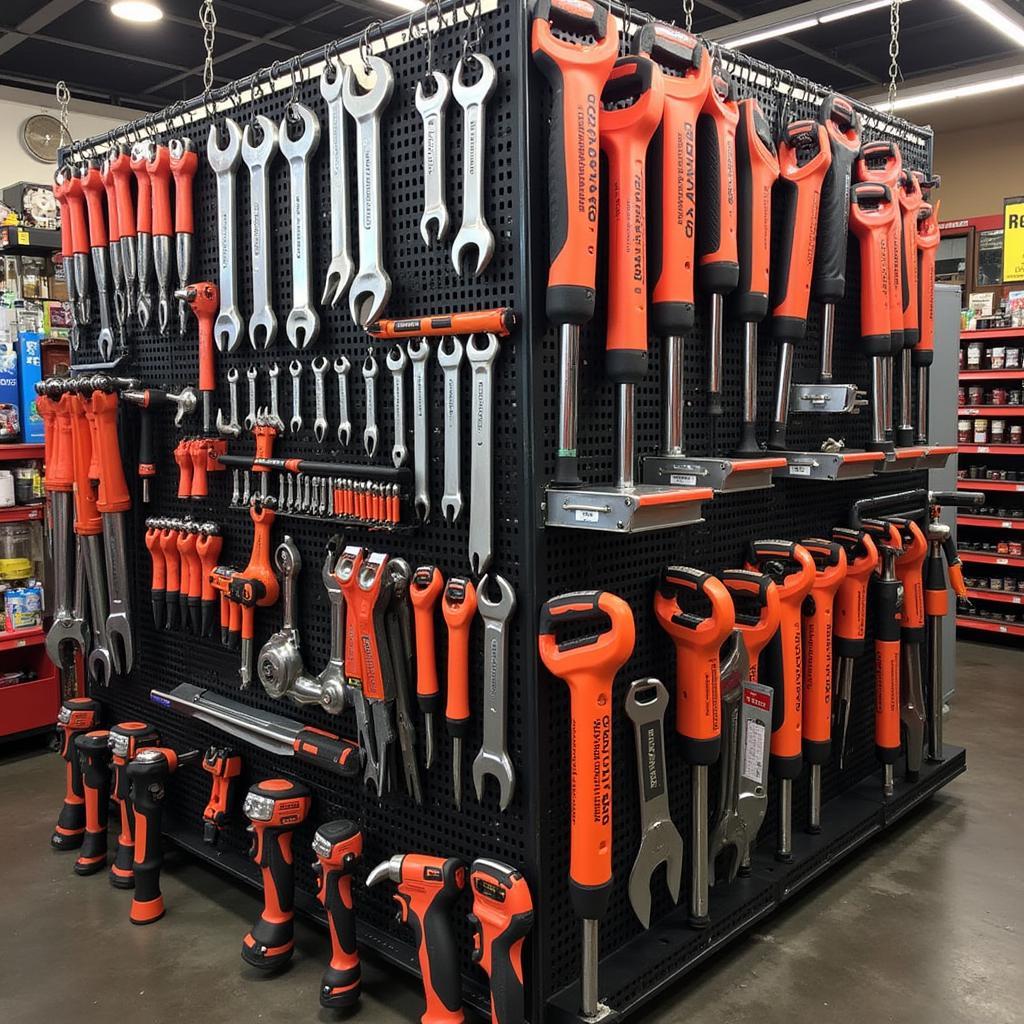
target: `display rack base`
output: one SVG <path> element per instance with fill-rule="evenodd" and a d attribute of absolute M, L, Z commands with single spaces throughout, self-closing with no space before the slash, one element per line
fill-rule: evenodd
<path fill-rule="evenodd" d="M 709 487 L 716 493 L 735 493 L 772 487 L 772 472 L 786 464 L 784 459 L 768 457 L 747 458 L 671 456 L 658 455 L 643 458 L 641 464 L 644 483 L 652 485 L 667 486 Z"/>
<path fill-rule="evenodd" d="M 708 487 L 658 487 L 641 484 L 632 488 L 588 487 L 577 489 L 549 489 L 546 494 L 548 526 L 616 533 L 638 533 L 687 526 L 703 522 L 703 502 L 713 500 L 714 492 Z"/>
<path fill-rule="evenodd" d="M 788 451 L 775 453 L 786 460 L 786 464 L 774 470 L 774 476 L 783 479 L 804 479 L 828 482 L 839 482 L 866 478 L 874 476 L 885 459 L 885 453 L 859 450 L 834 452 Z"/>
<path fill-rule="evenodd" d="M 775 910 L 813 881 L 827 873 L 872 838 L 880 834 L 966 770 L 966 749 L 945 745 L 943 762 L 925 762 L 916 783 L 902 779 L 902 765 L 898 765 L 894 796 L 884 800 L 880 773 L 868 777 L 822 807 L 822 831 L 816 835 L 793 831 L 793 862 L 783 865 L 774 859 L 773 842 L 766 838 L 753 855 L 751 875 L 711 889 L 710 904 L 711 926 L 697 931 L 688 925 L 688 908 L 682 905 L 600 962 L 600 999 L 610 1010 L 602 1019 L 609 1022 L 625 1019 Z M 547 1024 L 586 1024 L 587 1019 L 579 1014 L 579 987 L 574 983 L 550 998 L 544 1018 Z"/>

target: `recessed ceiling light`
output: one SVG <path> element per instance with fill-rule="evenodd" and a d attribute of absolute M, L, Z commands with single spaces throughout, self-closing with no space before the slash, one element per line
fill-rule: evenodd
<path fill-rule="evenodd" d="M 152 23 L 162 20 L 163 12 L 159 6 L 149 0 L 116 0 L 111 5 L 111 13 L 118 18 L 135 23 Z"/>

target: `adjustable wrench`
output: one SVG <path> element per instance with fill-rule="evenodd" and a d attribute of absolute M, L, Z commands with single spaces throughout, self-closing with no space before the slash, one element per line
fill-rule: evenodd
<path fill-rule="evenodd" d="M 430 355 L 430 344 L 425 338 L 410 340 L 407 347 L 409 360 L 412 364 L 413 396 L 414 468 L 415 506 L 421 522 L 425 522 L 429 517 L 430 507 L 429 480 L 429 398 L 427 368 Z"/>
<path fill-rule="evenodd" d="M 251 431 L 256 424 L 257 414 L 257 386 L 258 370 L 256 366 L 250 366 L 247 370 L 247 414 L 244 421 L 244 425 L 247 431 Z"/>
<path fill-rule="evenodd" d="M 270 387 L 270 423 L 277 428 L 279 432 L 284 432 L 285 425 L 279 413 L 280 399 L 280 390 L 279 386 L 280 374 L 280 366 L 276 362 L 268 369 L 268 375 Z"/>
<path fill-rule="evenodd" d="M 338 714 L 350 704 L 349 693 L 344 664 L 345 604 L 344 596 L 334 570 L 339 558 L 339 538 L 335 537 L 328 541 L 322 569 L 322 581 L 330 603 L 330 653 L 328 663 L 316 678 L 321 690 L 320 705 L 329 713 Z"/>
<path fill-rule="evenodd" d="M 348 64 L 340 68 L 327 60 L 320 78 L 320 92 L 327 105 L 327 111 L 330 161 L 329 168 L 329 189 L 331 197 L 331 249 L 332 255 L 321 301 L 323 305 L 335 306 L 344 296 L 352 279 L 354 268 L 352 257 L 348 214 L 349 200 L 348 153 L 342 97 L 343 78 L 354 74 Z M 329 76 L 333 72 L 333 81 Z"/>
<path fill-rule="evenodd" d="M 208 138 L 207 159 L 216 176 L 217 201 L 220 310 L 214 326 L 214 336 L 218 351 L 233 352 L 241 341 L 242 324 L 237 305 L 236 276 L 236 212 L 235 173 L 240 160 L 241 148 L 241 130 L 231 118 L 224 118 L 224 127 L 227 137 L 227 145 L 222 149 L 219 144 L 217 124 L 211 125 Z"/>
<path fill-rule="evenodd" d="M 510 804 L 515 788 L 515 770 L 507 750 L 507 719 L 509 623 L 516 609 L 515 590 L 502 576 L 496 574 L 482 578 L 477 589 L 477 605 L 484 629 L 483 743 L 471 767 L 478 802 L 482 802 L 486 775 L 495 778 L 500 788 L 500 808 L 503 812 Z M 491 582 L 497 585 L 500 595 L 498 601 L 492 601 L 488 595 Z"/>
<path fill-rule="evenodd" d="M 270 279 L 270 270 L 272 258 L 272 234 L 269 221 L 269 212 L 271 203 L 269 169 L 278 150 L 278 136 L 276 124 L 264 115 L 257 115 L 253 123 L 245 126 L 241 146 L 241 157 L 248 169 L 250 181 L 250 229 L 253 299 L 253 310 L 248 322 L 249 341 L 253 348 L 268 348 L 275 339 L 278 327 L 277 318 L 273 308 Z M 263 136 L 258 146 L 255 141 L 257 127 Z"/>
<path fill-rule="evenodd" d="M 357 93 L 355 74 L 343 75 L 343 100 L 345 108 L 356 123 L 356 151 L 357 155 L 359 264 L 357 272 L 349 291 L 350 312 L 355 322 L 364 327 L 381 316 L 390 297 L 391 280 L 383 267 L 383 198 L 381 176 L 381 114 L 392 98 L 394 87 L 394 76 L 391 66 L 379 56 L 366 55 L 368 70 L 373 74 L 373 84 L 367 93 Z"/>
<path fill-rule="evenodd" d="M 337 433 L 338 439 L 343 445 L 348 445 L 351 437 L 351 425 L 349 409 L 348 387 L 349 375 L 351 364 L 345 356 L 340 356 L 334 360 L 333 368 L 337 377 L 339 409 L 339 423 Z"/>
<path fill-rule="evenodd" d="M 377 405 L 376 382 L 378 375 L 378 365 L 371 351 L 365 358 L 362 367 L 362 374 L 364 381 L 366 393 L 366 421 L 363 438 L 365 452 L 372 458 L 376 451 L 379 435 L 377 423 Z"/>
<path fill-rule="evenodd" d="M 393 392 L 394 440 L 392 451 L 392 460 L 395 467 L 399 469 L 404 463 L 408 454 L 406 443 L 404 373 L 409 361 L 407 354 L 401 345 L 396 344 L 387 352 L 386 365 L 392 376 Z"/>
<path fill-rule="evenodd" d="M 439 344 L 437 358 L 443 372 L 444 392 L 444 492 L 441 504 L 442 512 L 447 523 L 453 524 L 462 512 L 462 499 L 460 483 L 461 451 L 461 428 L 459 371 L 464 349 L 463 344 L 457 336 L 442 337 Z"/>
<path fill-rule="evenodd" d="M 457 273 L 462 274 L 464 258 L 470 248 L 476 247 L 476 264 L 471 276 L 479 276 L 490 262 L 495 246 L 494 236 L 486 221 L 485 213 L 484 180 L 486 157 L 486 105 L 495 88 L 497 77 L 493 63 L 485 54 L 475 53 L 458 60 L 453 77 L 452 90 L 457 103 L 463 108 L 463 215 L 462 224 L 453 244 L 452 261 Z M 481 78 L 471 86 L 465 83 L 463 78 L 466 62 L 475 63 L 481 68 Z"/>
<path fill-rule="evenodd" d="M 279 127 L 279 148 L 289 165 L 290 191 L 292 275 L 293 291 L 292 307 L 286 322 L 286 332 L 289 342 L 297 349 L 305 348 L 316 340 L 320 326 L 319 316 L 313 305 L 311 262 L 311 233 L 309 167 L 311 158 L 318 147 L 320 135 L 319 121 L 313 111 L 301 103 L 292 103 L 288 107 Z M 289 133 L 291 126 L 297 124 L 301 127 L 300 135 L 294 140 Z"/>
<path fill-rule="evenodd" d="M 289 433 L 294 434 L 300 433 L 303 428 L 303 422 L 301 414 L 301 384 L 302 364 L 297 360 L 293 360 L 289 365 L 289 371 L 292 381 L 292 414 L 289 426 Z"/>
<path fill-rule="evenodd" d="M 323 443 L 327 435 L 328 425 L 326 417 L 326 376 L 330 363 L 326 357 L 321 356 L 313 360 L 311 364 L 315 380 L 315 408 L 314 435 L 318 443 Z"/>
<path fill-rule="evenodd" d="M 645 929 L 650 927 L 652 875 L 662 863 L 666 864 L 666 883 L 674 903 L 678 903 L 684 859 L 684 843 L 672 820 L 668 795 L 667 763 L 664 733 L 664 717 L 668 702 L 668 693 L 664 685 L 656 678 L 642 678 L 634 681 L 626 694 L 625 709 L 634 726 L 640 799 L 642 837 L 630 874 L 628 890 L 631 906 Z"/>
<path fill-rule="evenodd" d="M 486 571 L 492 557 L 493 531 L 492 514 L 493 492 L 492 481 L 494 457 L 492 437 L 493 423 L 493 367 L 499 352 L 499 341 L 495 334 L 489 333 L 483 336 L 486 340 L 485 347 L 480 348 L 477 340 L 481 335 L 472 334 L 467 340 L 466 351 L 471 370 L 472 407 L 471 412 L 471 493 L 469 539 L 470 564 L 475 574 L 481 574 Z"/>
<path fill-rule="evenodd" d="M 422 119 L 424 136 L 423 147 L 424 208 L 420 222 L 420 232 L 424 242 L 428 247 L 447 238 L 450 220 L 445 198 L 446 109 L 451 93 L 451 88 L 447 76 L 434 70 L 428 77 L 434 81 L 434 91 L 429 95 L 424 88 L 425 78 L 418 82 L 415 91 L 415 105 Z"/>
<path fill-rule="evenodd" d="M 232 367 L 227 374 L 227 380 L 229 387 L 229 399 L 230 417 L 229 421 L 224 422 L 222 410 L 218 409 L 216 424 L 218 433 L 224 436 L 235 437 L 241 436 L 242 428 L 239 419 L 239 407 L 238 390 L 239 372 L 237 368 Z"/>

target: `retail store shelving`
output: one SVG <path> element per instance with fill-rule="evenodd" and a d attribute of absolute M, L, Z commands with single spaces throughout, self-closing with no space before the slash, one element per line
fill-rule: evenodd
<path fill-rule="evenodd" d="M 1018 637 L 1024 637 L 1024 625 L 1020 624 L 993 621 L 978 617 L 959 615 L 956 620 L 958 628 L 963 628 L 983 631 Z"/>

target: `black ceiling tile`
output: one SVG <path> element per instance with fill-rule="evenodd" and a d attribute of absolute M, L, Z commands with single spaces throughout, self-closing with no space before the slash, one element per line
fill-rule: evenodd
<path fill-rule="evenodd" d="M 36 12 L 40 6 L 39 0 L 4 0 L 0 7 L 0 27 L 6 29 L 15 27 L 28 17 Z"/>
<path fill-rule="evenodd" d="M 0 60 L 0 74 L 6 71 L 52 80 L 54 68 L 59 66 L 61 74 L 67 79 L 90 85 L 101 91 L 115 91 L 124 98 L 142 90 L 156 80 L 159 70 L 144 62 L 122 61 L 117 64 L 116 82 L 111 80 L 110 62 L 84 52 L 71 50 L 30 38 L 6 53 Z"/>

